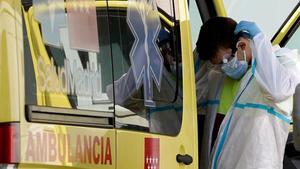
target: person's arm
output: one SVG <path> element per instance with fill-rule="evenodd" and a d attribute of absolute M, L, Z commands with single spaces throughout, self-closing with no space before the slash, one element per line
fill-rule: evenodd
<path fill-rule="evenodd" d="M 124 104 L 128 98 L 129 99 L 133 94 L 133 93 L 137 91 L 134 77 L 133 72 L 131 67 L 128 71 L 128 72 L 121 76 L 121 78 L 115 81 L 114 80 L 115 94 L 115 103 L 119 105 L 124 105 Z M 108 85 L 106 91 L 109 98 L 110 99 L 112 100 L 113 98 L 113 84 L 109 84 L 111 85 Z"/>
<path fill-rule="evenodd" d="M 299 82 L 299 78 L 296 78 L 295 74 L 294 74 L 287 69 L 279 62 L 274 53 L 272 49 L 272 46 L 270 42 L 260 30 L 254 22 L 242 21 L 236 26 L 235 33 L 236 34 L 240 32 L 244 31 L 248 33 L 253 43 L 252 47 L 252 59 L 253 65 L 252 70 L 256 79 L 260 85 L 267 94 L 268 99 L 278 102 L 282 101 L 293 95 L 296 87 Z"/>
<path fill-rule="evenodd" d="M 276 57 L 272 49 L 272 46 L 270 42 L 263 33 L 259 33 L 253 37 L 253 44 L 252 51 L 253 55 L 254 63 L 253 67 L 254 75 L 260 85 L 267 93 L 268 98 L 276 102 L 282 101 L 293 95 L 296 87 L 299 82 L 295 75 L 282 65 Z"/>

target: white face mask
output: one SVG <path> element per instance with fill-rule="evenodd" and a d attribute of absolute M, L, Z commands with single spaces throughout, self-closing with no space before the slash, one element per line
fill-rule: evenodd
<path fill-rule="evenodd" d="M 237 53 L 235 53 L 235 55 L 233 59 L 232 59 L 228 62 L 223 64 L 222 67 L 221 67 L 224 73 L 233 79 L 240 79 L 246 72 L 248 68 L 248 64 L 246 58 L 246 54 L 245 50 L 243 50 L 244 60 L 238 60 L 237 55 Z"/>

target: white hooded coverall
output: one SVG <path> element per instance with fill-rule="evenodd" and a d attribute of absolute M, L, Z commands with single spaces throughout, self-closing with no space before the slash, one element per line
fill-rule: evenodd
<path fill-rule="evenodd" d="M 252 52 L 252 68 L 244 76 L 241 83 L 239 91 L 234 101 L 222 123 L 213 149 L 210 169 L 282 169 L 283 165 L 283 161 L 284 151 L 290 125 L 292 108 L 292 96 L 299 81 L 299 77 L 297 77 L 297 71 L 290 71 L 292 57 L 297 57 L 297 55 L 291 56 L 292 52 L 290 50 L 280 49 L 274 52 L 270 43 L 262 32 L 253 37 Z M 276 58 L 278 52 L 280 57 Z"/>

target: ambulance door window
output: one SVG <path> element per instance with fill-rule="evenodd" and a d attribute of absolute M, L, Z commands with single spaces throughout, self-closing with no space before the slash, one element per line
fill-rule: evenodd
<path fill-rule="evenodd" d="M 110 10 L 109 17 L 110 23 L 110 31 L 115 83 L 107 86 L 107 93 L 115 93 L 115 120 L 117 128 L 170 135 L 176 135 L 179 131 L 181 126 L 182 106 L 181 73 L 180 64 L 180 41 L 177 34 L 179 28 L 178 23 L 174 20 L 177 16 L 173 9 L 173 0 L 161 1 L 137 1 L 129 0 L 127 8 L 121 8 Z"/>
<path fill-rule="evenodd" d="M 299 2 L 299 0 L 288 0 L 290 1 L 282 0 L 249 0 L 245 1 L 229 0 L 223 0 L 226 10 L 228 16 L 233 18 L 238 22 L 242 20 L 247 20 L 256 22 L 265 34 L 270 40 L 275 34 L 281 26 L 286 19 L 290 13 Z"/>

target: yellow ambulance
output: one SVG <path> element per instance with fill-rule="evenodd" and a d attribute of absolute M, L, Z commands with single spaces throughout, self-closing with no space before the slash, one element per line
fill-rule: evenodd
<path fill-rule="evenodd" d="M 261 17 L 264 13 L 249 14 L 262 1 L 251 1 L 251 6 L 245 2 L 215 0 L 211 1 L 199 0 L 30 0 L 0 0 L 0 153 L 0 168 L 56 168 L 145 169 L 198 169 L 198 132 L 193 53 L 201 24 L 212 16 L 229 16 L 239 20 L 243 19 L 254 20 L 260 18 L 259 23 L 274 42 L 300 49 L 299 42 L 300 7 L 298 1 L 281 8 L 286 2 L 278 0 L 278 5 L 281 9 L 270 28 Z M 243 13 L 246 7 L 250 12 Z M 270 15 L 275 14 L 275 8 Z"/>

